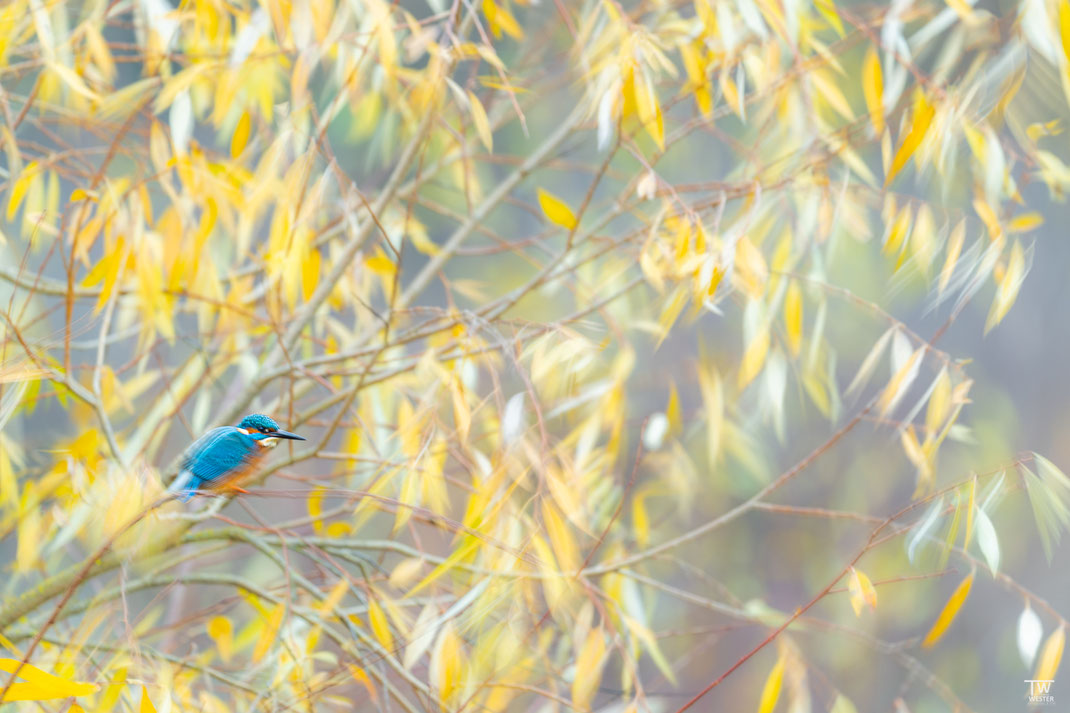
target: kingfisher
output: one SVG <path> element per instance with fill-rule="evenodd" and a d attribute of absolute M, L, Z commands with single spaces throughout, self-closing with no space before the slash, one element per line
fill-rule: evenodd
<path fill-rule="evenodd" d="M 187 501 L 199 491 L 227 489 L 246 492 L 237 485 L 254 471 L 269 450 L 278 444 L 279 439 L 307 440 L 303 437 L 280 429 L 276 421 L 264 414 L 252 414 L 247 416 L 236 426 L 222 426 L 210 430 L 188 447 L 181 458 L 181 470 L 169 487 L 169 491 L 181 494 L 182 501 Z"/>

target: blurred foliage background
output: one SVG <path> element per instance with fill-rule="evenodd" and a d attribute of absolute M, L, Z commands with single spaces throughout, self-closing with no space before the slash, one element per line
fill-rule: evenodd
<path fill-rule="evenodd" d="M 1064 384 L 1068 249 L 1057 233 L 1070 174 L 1064 129 L 1070 92 L 1070 4 L 1067 0 L 836 2 L 832 0 L 514 0 L 104 1 L 10 0 L 0 7 L 0 545 L 0 708 L 52 711 L 396 710 L 401 711 L 985 711 L 1025 707 L 1029 679 L 1053 680 L 1058 702 L 1068 582 L 1060 538 L 1070 521 Z M 245 494 L 204 496 L 182 505 L 165 494 L 184 448 L 204 430 L 262 411 L 310 440 L 279 448 Z"/>

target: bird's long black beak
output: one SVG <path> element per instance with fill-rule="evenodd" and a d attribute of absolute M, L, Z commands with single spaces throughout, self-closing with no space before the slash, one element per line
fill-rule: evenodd
<path fill-rule="evenodd" d="M 307 440 L 305 437 L 289 432 L 281 430 L 272 431 L 271 435 L 274 437 L 293 440 Z"/>

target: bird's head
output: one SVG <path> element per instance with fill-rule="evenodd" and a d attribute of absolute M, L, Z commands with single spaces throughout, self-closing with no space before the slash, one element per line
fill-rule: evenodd
<path fill-rule="evenodd" d="M 303 437 L 280 429 L 276 421 L 264 414 L 252 414 L 244 418 L 238 426 L 259 442 L 262 446 L 271 447 L 277 444 L 277 439 L 307 440 Z"/>

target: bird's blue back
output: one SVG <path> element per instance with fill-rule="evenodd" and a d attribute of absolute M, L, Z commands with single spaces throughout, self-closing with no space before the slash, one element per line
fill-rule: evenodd
<path fill-rule="evenodd" d="M 203 485 L 211 485 L 216 481 L 241 471 L 259 454 L 261 447 L 255 439 L 237 427 L 231 426 L 213 428 L 192 444 L 186 451 L 183 457 L 181 470 L 189 475 L 182 479 L 181 487 L 186 501 Z"/>

